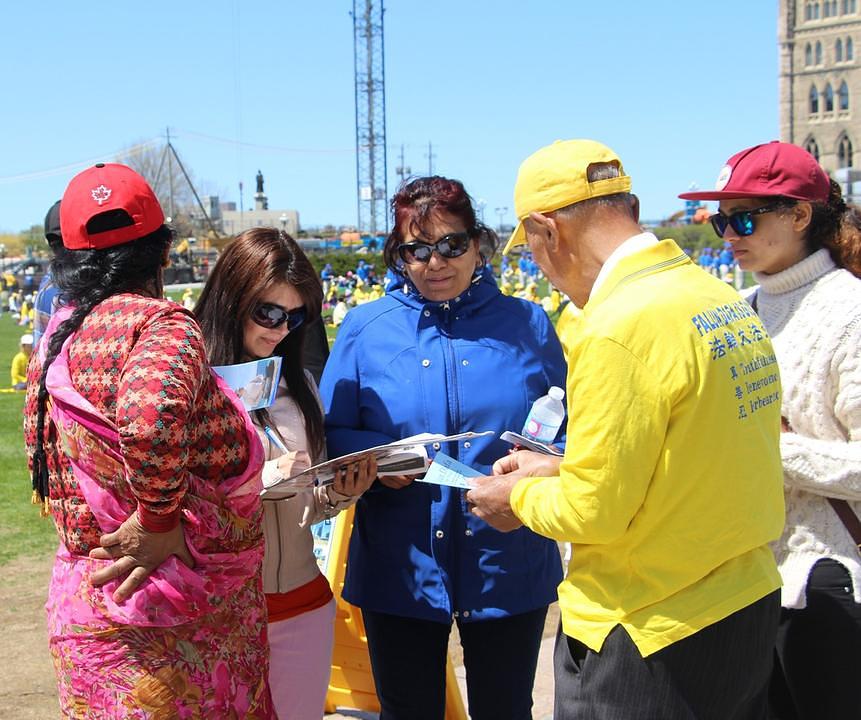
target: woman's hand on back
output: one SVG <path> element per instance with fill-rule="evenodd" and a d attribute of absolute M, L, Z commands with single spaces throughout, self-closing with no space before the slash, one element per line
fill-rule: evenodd
<path fill-rule="evenodd" d="M 113 593 L 114 602 L 122 603 L 135 592 L 149 575 L 174 554 L 189 567 L 194 567 L 195 562 L 189 551 L 185 541 L 182 522 L 167 532 L 150 532 L 143 528 L 135 512 L 114 532 L 105 534 L 100 537 L 101 547 L 90 551 L 89 557 L 104 560 L 115 559 L 114 563 L 92 574 L 92 585 L 100 586 L 114 579 L 126 576 L 124 580 Z"/>

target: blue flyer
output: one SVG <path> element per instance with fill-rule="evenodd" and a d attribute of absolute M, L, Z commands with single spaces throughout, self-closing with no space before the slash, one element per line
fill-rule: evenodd
<path fill-rule="evenodd" d="M 482 476 L 482 473 L 438 451 L 423 478 L 416 481 L 470 490 L 473 486 L 469 478 Z"/>

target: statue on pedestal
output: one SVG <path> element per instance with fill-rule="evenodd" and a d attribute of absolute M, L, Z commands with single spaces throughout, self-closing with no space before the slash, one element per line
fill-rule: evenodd
<path fill-rule="evenodd" d="M 256 192 L 260 194 L 264 193 L 263 184 L 263 177 L 262 173 L 259 169 L 256 178 Z"/>

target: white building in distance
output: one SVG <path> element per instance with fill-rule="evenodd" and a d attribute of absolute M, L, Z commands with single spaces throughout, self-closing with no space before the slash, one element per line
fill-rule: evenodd
<path fill-rule="evenodd" d="M 263 174 L 258 170 L 257 179 L 257 189 L 254 196 L 255 205 L 253 210 L 237 210 L 234 202 L 224 203 L 220 205 L 222 230 L 226 235 L 235 236 L 243 231 L 256 227 L 274 227 L 283 230 L 295 238 L 299 230 L 299 215 L 297 210 L 289 209 L 268 209 L 268 199 L 263 190 Z"/>

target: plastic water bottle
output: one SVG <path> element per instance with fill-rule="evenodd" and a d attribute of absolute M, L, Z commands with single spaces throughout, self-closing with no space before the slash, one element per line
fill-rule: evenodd
<path fill-rule="evenodd" d="M 521 434 L 531 439 L 547 444 L 553 442 L 565 418 L 565 408 L 562 402 L 564 395 L 564 390 L 555 386 L 551 386 L 546 395 L 535 401 L 527 417 Z"/>

